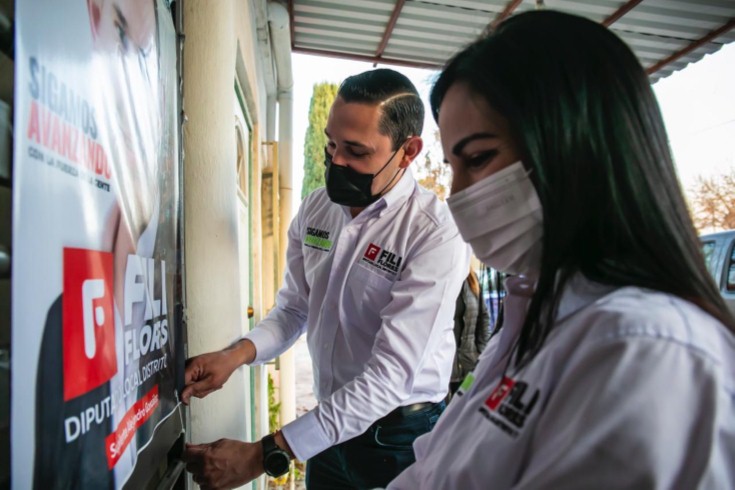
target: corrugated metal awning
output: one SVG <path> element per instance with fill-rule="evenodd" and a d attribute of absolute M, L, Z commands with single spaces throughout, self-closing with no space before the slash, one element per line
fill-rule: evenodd
<path fill-rule="evenodd" d="M 289 0 L 288 5 L 291 16 L 292 48 L 296 52 L 415 67 L 438 68 L 452 55 L 479 35 L 488 27 L 511 15 L 536 8 L 537 0 Z M 654 81 L 699 60 L 706 54 L 715 52 L 724 44 L 735 41 L 735 0 L 616 0 L 543 0 L 544 7 L 587 17 L 608 26 L 632 47 Z"/>

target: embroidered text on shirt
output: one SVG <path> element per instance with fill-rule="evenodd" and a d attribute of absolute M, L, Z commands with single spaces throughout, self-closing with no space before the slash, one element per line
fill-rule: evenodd
<path fill-rule="evenodd" d="M 394 275 L 398 273 L 403 258 L 394 253 L 381 248 L 373 243 L 370 243 L 367 248 L 361 260 L 367 264 Z"/>
<path fill-rule="evenodd" d="M 329 240 L 330 232 L 311 227 L 307 227 L 306 235 L 304 239 L 304 244 L 308 247 L 324 251 L 329 251 L 332 246 L 332 241 Z"/>
<path fill-rule="evenodd" d="M 522 401 L 528 388 L 528 383 L 521 381 L 516 381 L 504 375 L 500 383 L 485 401 L 479 411 L 503 431 L 513 437 L 517 437 L 525 422 L 538 400 L 540 392 L 537 388 L 526 402 Z"/>

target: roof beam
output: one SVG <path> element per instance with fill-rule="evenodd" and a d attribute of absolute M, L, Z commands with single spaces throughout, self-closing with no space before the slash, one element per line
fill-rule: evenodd
<path fill-rule="evenodd" d="M 405 0 L 397 0 L 390 18 L 385 30 L 383 36 L 376 52 L 376 58 L 381 58 L 386 48 L 396 24 L 399 16 L 403 7 L 405 3 Z M 378 64 L 375 62 L 374 66 Z"/>
<path fill-rule="evenodd" d="M 293 0 L 288 0 L 287 7 L 288 12 L 289 16 L 291 49 L 293 50 L 295 43 L 295 32 L 294 11 L 294 7 Z"/>
<path fill-rule="evenodd" d="M 521 4 L 523 0 L 510 0 L 502 12 L 487 26 L 485 30 L 485 34 L 493 31 L 499 24 L 510 16 L 517 8 Z"/>
<path fill-rule="evenodd" d="M 677 52 L 653 65 L 645 71 L 650 75 L 667 65 L 677 60 L 716 38 L 735 28 L 735 17 L 722 26 Z"/>
<path fill-rule="evenodd" d="M 291 52 L 319 56 L 323 56 L 372 63 L 376 66 L 378 63 L 392 65 L 435 70 L 440 69 L 443 65 L 439 63 L 421 62 L 416 62 L 372 56 L 346 53 L 331 51 L 326 51 L 319 49 L 315 49 L 296 47 Z"/>
<path fill-rule="evenodd" d="M 608 27 L 612 24 L 618 20 L 635 7 L 643 1 L 641 0 L 629 0 L 619 8 L 612 14 L 604 20 L 602 21 L 602 25 Z"/>

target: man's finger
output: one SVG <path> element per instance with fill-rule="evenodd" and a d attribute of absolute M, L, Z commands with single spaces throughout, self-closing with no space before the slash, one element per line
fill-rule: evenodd
<path fill-rule="evenodd" d="M 203 466 L 202 466 L 201 462 L 188 462 L 185 467 L 187 472 L 192 473 L 195 479 L 202 471 Z"/>
<path fill-rule="evenodd" d="M 208 376 L 202 380 L 195 382 L 197 383 L 189 384 L 182 392 L 182 401 L 188 405 L 192 395 L 198 398 L 202 398 L 206 396 L 213 391 L 215 391 L 215 389 L 211 387 L 211 377 Z"/>
<path fill-rule="evenodd" d="M 186 443 L 182 458 L 184 462 L 191 463 L 195 463 L 201 460 L 202 457 L 208 446 L 207 444 L 203 444 L 199 445 Z"/>
<path fill-rule="evenodd" d="M 186 405 L 188 405 L 192 394 L 192 387 L 187 385 L 181 393 L 181 401 Z"/>
<path fill-rule="evenodd" d="M 211 445 L 206 443 L 202 444 L 199 444 L 185 443 L 185 452 L 198 453 L 199 453 L 203 452 Z"/>
<path fill-rule="evenodd" d="M 201 376 L 201 372 L 202 370 L 199 364 L 190 359 L 186 364 L 185 373 L 185 385 L 191 384 L 193 382 Z"/>
<path fill-rule="evenodd" d="M 197 474 L 192 476 L 195 483 L 199 485 L 201 490 L 215 490 L 216 487 L 212 485 L 212 483 L 207 475 L 201 474 Z"/>
<path fill-rule="evenodd" d="M 200 399 L 205 397 L 214 391 L 217 391 L 213 388 L 205 389 L 197 391 L 196 388 L 192 388 L 188 393 L 186 388 L 182 394 L 182 400 L 185 405 L 189 404 L 191 396 L 193 396 Z"/>

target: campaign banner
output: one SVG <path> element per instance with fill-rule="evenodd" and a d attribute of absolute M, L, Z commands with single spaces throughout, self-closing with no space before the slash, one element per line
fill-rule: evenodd
<path fill-rule="evenodd" d="M 16 4 L 12 291 L 12 389 L 11 394 L 12 484 L 15 489 L 39 488 L 122 489 L 133 474 L 141 481 L 136 465 L 147 446 L 170 446 L 175 441 L 156 441 L 157 429 L 172 417 L 181 418 L 176 386 L 178 336 L 179 276 L 178 236 L 180 225 L 176 37 L 169 5 L 163 0 L 74 0 L 24 0 Z"/>

